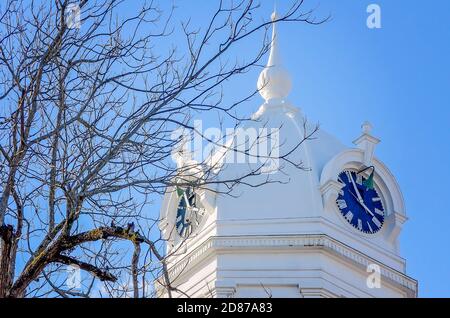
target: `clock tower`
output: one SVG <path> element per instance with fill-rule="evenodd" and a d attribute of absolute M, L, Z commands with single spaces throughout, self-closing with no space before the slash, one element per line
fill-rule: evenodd
<path fill-rule="evenodd" d="M 396 179 L 386 166 L 374 153 L 380 140 L 373 136 L 371 123 L 365 122 L 362 127 L 361 135 L 353 141 L 353 146 L 348 147 L 320 128 L 312 139 L 301 144 L 292 155 L 294 163 L 302 161 L 307 169 L 285 166 L 282 174 L 275 170 L 270 172 L 271 178 L 283 182 L 267 184 L 261 187 L 241 189 L 237 198 L 219 194 L 224 192 L 220 185 L 210 191 L 187 188 L 168 189 L 162 203 L 160 227 L 167 244 L 168 261 L 167 272 L 172 285 L 177 289 L 170 294 L 174 297 L 408 297 L 417 297 L 417 281 L 406 275 L 406 261 L 400 255 L 399 238 L 403 225 L 407 219 L 402 195 Z M 273 22 L 272 45 L 268 63 L 258 79 L 258 87 L 265 102 L 253 116 L 254 120 L 246 128 L 258 129 L 280 127 L 277 133 L 280 146 L 292 148 L 315 128 L 306 124 L 302 112 L 286 99 L 292 87 L 288 71 L 283 68 L 278 50 L 276 26 Z M 249 166 L 237 163 L 225 166 L 217 172 L 223 179 L 233 179 Z M 167 291 L 156 285 L 159 297 L 168 297 Z M 262 181 L 268 176 L 260 175 Z"/>

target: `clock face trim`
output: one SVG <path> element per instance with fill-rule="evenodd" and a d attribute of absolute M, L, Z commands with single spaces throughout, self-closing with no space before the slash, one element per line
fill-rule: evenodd
<path fill-rule="evenodd" d="M 344 185 L 343 186 L 338 195 L 336 202 L 339 211 L 346 221 L 356 229 L 361 232 L 369 234 L 374 234 L 381 230 L 384 223 L 385 213 L 382 200 L 377 191 L 374 187 L 367 186 L 367 180 L 363 175 L 351 170 L 343 170 L 338 177 L 338 182 Z"/>

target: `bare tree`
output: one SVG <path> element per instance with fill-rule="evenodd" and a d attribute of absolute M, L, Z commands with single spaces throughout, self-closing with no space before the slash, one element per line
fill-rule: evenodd
<path fill-rule="evenodd" d="M 260 6 L 252 0 L 234 2 L 218 1 L 216 10 L 198 28 L 189 21 L 180 24 L 175 18 L 176 9 L 163 10 L 154 2 L 132 3 L 137 9 L 126 17 L 122 9 L 131 2 L 116 0 L 71 0 L 35 1 L 7 0 L 0 3 L 0 244 L 0 297 L 34 297 L 151 296 L 154 288 L 147 283 L 162 275 L 169 293 L 173 289 L 168 278 L 156 214 L 149 212 L 153 202 L 170 186 L 183 187 L 192 186 L 210 189 L 210 184 L 225 184 L 229 195 L 237 184 L 260 186 L 277 180 L 266 179 L 264 183 L 252 184 L 252 177 L 261 175 L 261 165 L 234 180 L 222 180 L 214 171 L 218 168 L 204 161 L 194 163 L 203 172 L 192 174 L 192 165 L 178 166 L 171 159 L 172 150 L 180 145 L 180 139 L 172 139 L 172 132 L 180 126 L 193 132 L 192 117 L 205 112 L 215 112 L 232 120 L 237 126 L 250 119 L 237 116 L 234 109 L 254 96 L 256 90 L 229 103 L 223 101 L 224 83 L 257 67 L 271 45 L 266 33 L 271 21 L 252 18 Z M 303 1 L 293 1 L 289 10 L 278 18 L 278 22 L 297 22 L 319 24 L 310 11 L 303 12 Z M 91 274 L 83 283 L 83 290 L 67 287 L 66 265 L 73 266 Z M 264 39 L 256 52 L 250 52 L 233 63 L 236 48 L 247 39 L 259 39 Z M 289 160 L 290 149 L 276 157 L 303 170 L 303 164 Z M 171 37 L 178 32 L 183 34 L 185 42 L 173 47 Z M 68 20 L 68 15 L 81 13 L 80 20 Z M 106 282 L 101 290 L 95 287 L 98 280 Z M 311 130 L 299 144 L 313 136 Z M 123 276 L 131 281 L 124 286 Z"/>

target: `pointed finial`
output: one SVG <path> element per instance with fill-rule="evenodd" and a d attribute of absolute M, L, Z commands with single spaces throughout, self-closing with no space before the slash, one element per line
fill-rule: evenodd
<path fill-rule="evenodd" d="M 271 21 L 273 22 L 277 20 L 278 18 L 277 10 L 276 7 L 276 3 L 274 3 L 274 10 L 272 14 L 271 15 Z"/>
<path fill-rule="evenodd" d="M 371 135 L 371 133 L 373 126 L 366 120 L 361 126 L 362 130 L 362 134 L 353 142 L 357 147 L 363 151 L 363 164 L 368 167 L 372 165 L 373 158 L 376 145 L 381 141 L 375 137 Z"/>
<path fill-rule="evenodd" d="M 365 134 L 370 134 L 373 127 L 371 123 L 367 121 L 366 121 L 362 124 L 361 129 L 362 127 L 362 132 Z"/>
<path fill-rule="evenodd" d="M 272 38 L 269 59 L 266 66 L 260 75 L 257 83 L 257 87 L 261 96 L 265 99 L 267 103 L 284 101 L 287 97 L 292 87 L 292 84 L 290 76 L 286 69 L 281 65 L 281 58 L 278 49 L 278 39 L 276 23 L 279 17 L 275 9 L 271 16 L 272 24 Z"/>

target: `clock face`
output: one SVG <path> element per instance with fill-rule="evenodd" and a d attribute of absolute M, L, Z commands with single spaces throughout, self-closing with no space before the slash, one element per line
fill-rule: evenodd
<path fill-rule="evenodd" d="M 179 202 L 177 210 L 176 221 L 175 223 L 177 232 L 182 238 L 186 238 L 190 236 L 199 226 L 204 215 L 204 209 L 199 207 L 198 202 L 197 196 L 192 188 L 190 187 L 184 189 L 179 189 L 177 190 L 179 197 Z"/>
<path fill-rule="evenodd" d="M 377 232 L 381 229 L 384 222 L 384 208 L 380 197 L 377 192 L 364 176 L 353 171 L 344 171 L 339 174 L 338 181 L 344 185 L 339 194 L 336 202 L 341 213 L 348 223 L 357 229 L 362 232 L 371 234 Z"/>

